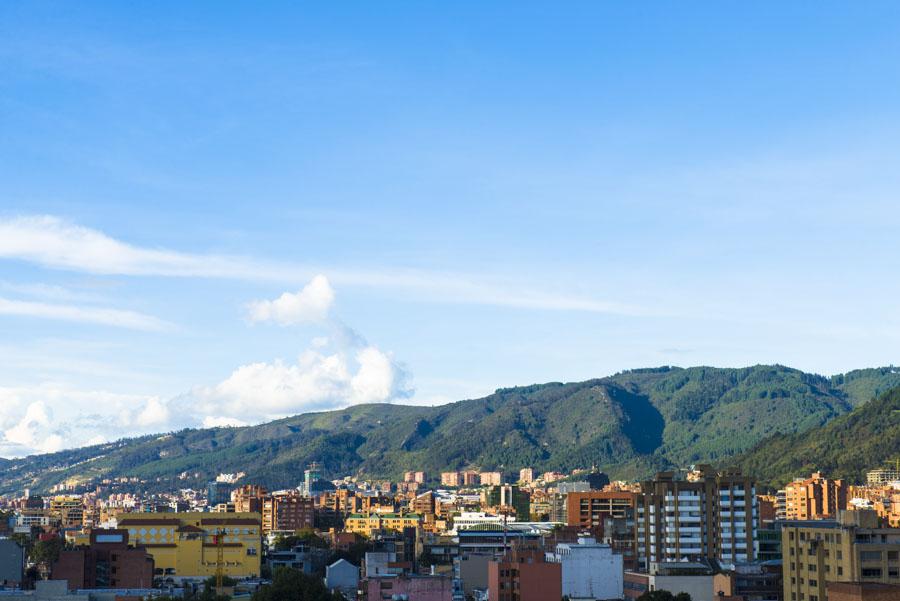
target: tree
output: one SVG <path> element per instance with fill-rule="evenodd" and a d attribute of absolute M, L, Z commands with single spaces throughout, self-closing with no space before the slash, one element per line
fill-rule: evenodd
<path fill-rule="evenodd" d="M 326 548 L 329 546 L 328 542 L 320 537 L 314 530 L 306 528 L 298 531 L 294 534 L 286 536 L 280 535 L 275 539 L 274 547 L 276 551 L 287 551 L 300 544 L 305 544 L 311 547 Z"/>
<path fill-rule="evenodd" d="M 663 590 L 658 590 L 654 591 L 649 591 L 642 594 L 636 601 L 692 601 L 691 597 L 688 593 L 680 592 L 676 594 Z"/>
<path fill-rule="evenodd" d="M 280 567 L 275 570 L 272 583 L 261 587 L 258 591 L 253 594 L 251 601 L 344 601 L 342 596 L 338 593 L 332 593 L 328 591 L 321 579 L 309 576 L 295 569 L 284 567 Z"/>
<path fill-rule="evenodd" d="M 61 538 L 55 537 L 46 540 L 42 540 L 35 543 L 31 549 L 30 558 L 33 563 L 42 565 L 49 569 L 54 562 L 58 560 L 60 553 L 64 547 L 64 542 Z"/>

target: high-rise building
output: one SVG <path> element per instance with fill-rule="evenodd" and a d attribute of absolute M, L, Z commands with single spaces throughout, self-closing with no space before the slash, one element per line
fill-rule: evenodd
<path fill-rule="evenodd" d="M 461 473 L 453 471 L 455 472 L 443 472 L 441 475 L 441 482 L 442 486 L 455 487 L 460 486 L 461 480 Z"/>
<path fill-rule="evenodd" d="M 653 563 L 714 559 L 727 563 L 741 563 L 755 560 L 758 551 L 756 538 L 757 518 L 756 490 L 754 481 L 737 470 L 717 472 L 709 466 L 697 466 L 688 472 L 661 472 L 652 480 L 642 483 L 637 513 L 637 551 L 640 565 L 646 569 Z"/>
<path fill-rule="evenodd" d="M 461 472 L 462 486 L 474 486 L 478 485 L 480 477 L 479 472 L 472 470 L 468 470 Z"/>
<path fill-rule="evenodd" d="M 534 470 L 533 468 L 522 468 L 519 473 L 519 482 L 524 484 L 528 484 L 534 481 L 535 477 Z"/>
<path fill-rule="evenodd" d="M 207 484 L 207 505 L 210 507 L 214 507 L 220 504 L 229 502 L 231 497 L 231 485 L 226 482 L 216 481 L 212 481 Z"/>
<path fill-rule="evenodd" d="M 829 582 L 897 584 L 900 580 L 900 529 L 881 528 L 877 514 L 872 510 L 840 511 L 837 520 L 806 520 L 785 522 L 782 529 L 782 557 L 785 601 L 824 601 L 832 597 L 826 593 Z"/>
<path fill-rule="evenodd" d="M 479 475 L 480 481 L 481 486 L 494 486 L 502 484 L 502 472 L 481 472 Z"/>
<path fill-rule="evenodd" d="M 278 491 L 264 497 L 262 501 L 262 529 L 265 534 L 272 532 L 292 532 L 313 527 L 315 520 L 315 503 L 313 498 L 301 495 L 297 490 Z"/>
<path fill-rule="evenodd" d="M 823 477 L 820 472 L 816 472 L 808 479 L 798 478 L 785 486 L 785 520 L 818 520 L 836 517 L 838 511 L 847 508 L 847 485 L 841 480 L 834 480 Z"/>
<path fill-rule="evenodd" d="M 618 553 L 622 554 L 627 569 L 633 569 L 636 565 L 635 538 L 635 512 L 638 494 L 626 491 L 589 491 L 568 493 L 566 500 L 566 519 L 567 525 L 596 533 Z"/>
<path fill-rule="evenodd" d="M 263 500 L 268 494 L 266 488 L 258 485 L 245 485 L 232 492 L 232 497 L 236 513 L 262 513 L 263 505 Z"/>
<path fill-rule="evenodd" d="M 576 526 L 589 530 L 596 527 L 602 527 L 604 518 L 609 517 L 632 518 L 638 494 L 624 491 L 588 491 L 586 492 L 572 492 L 567 495 L 567 525 Z"/>
<path fill-rule="evenodd" d="M 408 471 L 404 473 L 404 482 L 411 483 L 425 484 L 426 479 L 426 473 L 423 471 Z"/>

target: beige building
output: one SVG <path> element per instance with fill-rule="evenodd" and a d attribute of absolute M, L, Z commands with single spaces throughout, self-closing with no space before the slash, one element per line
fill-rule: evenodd
<path fill-rule="evenodd" d="M 479 474 L 480 478 L 480 484 L 483 486 L 494 486 L 502 484 L 502 472 L 482 472 Z"/>
<path fill-rule="evenodd" d="M 461 480 L 461 473 L 453 471 L 455 472 L 443 472 L 441 475 L 441 482 L 442 486 L 455 487 L 460 486 Z"/>
<path fill-rule="evenodd" d="M 785 601 L 827 601 L 826 590 L 829 582 L 844 582 L 900 584 L 900 529 L 881 528 L 877 514 L 870 510 L 840 511 L 838 520 L 806 521 L 787 522 L 782 529 L 782 554 Z"/>

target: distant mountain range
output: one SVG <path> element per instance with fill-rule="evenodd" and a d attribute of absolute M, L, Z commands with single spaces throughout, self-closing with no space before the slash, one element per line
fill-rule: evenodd
<path fill-rule="evenodd" d="M 863 369 L 827 378 L 776 365 L 731 369 L 706 367 L 641 369 L 578 383 L 553 383 L 502 389 L 487 397 L 434 407 L 387 404 L 362 405 L 336 411 L 304 414 L 256 426 L 188 430 L 0 462 L 0 493 L 13 493 L 28 488 L 39 492 L 65 481 L 87 482 L 107 478 L 134 477 L 147 480 L 149 490 L 169 490 L 201 483 L 221 472 L 247 472 L 246 480 L 276 487 L 297 485 L 310 461 L 322 462 L 328 477 L 350 474 L 397 478 L 405 469 L 422 469 L 435 476 L 441 471 L 465 468 L 512 471 L 528 466 L 543 470 L 567 470 L 595 465 L 615 478 L 631 479 L 649 476 L 656 470 L 702 462 L 743 465 L 767 481 L 779 481 L 796 471 L 809 471 L 820 456 L 853 480 L 862 476 L 858 471 L 886 458 L 879 450 L 900 441 L 886 425 L 858 425 L 860 420 L 880 420 L 898 393 L 867 403 L 900 384 L 900 370 L 891 367 Z M 865 431 L 867 439 L 841 438 L 860 447 L 854 463 L 847 463 L 829 449 L 847 449 L 828 437 L 846 432 L 849 437 Z M 809 448 L 804 441 L 815 440 L 822 446 Z"/>

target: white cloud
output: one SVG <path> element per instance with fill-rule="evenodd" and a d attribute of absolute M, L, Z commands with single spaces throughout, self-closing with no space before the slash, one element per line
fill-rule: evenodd
<path fill-rule="evenodd" d="M 14 387 L 0 387 L 0 457 L 10 457 L 55 451 L 60 449 L 87 445 L 128 436 L 151 433 L 170 429 L 174 423 L 171 415 L 166 414 L 165 420 L 160 420 L 160 412 L 168 412 L 168 404 L 155 397 L 120 393 L 94 389 L 87 390 L 56 382 L 46 382 L 35 385 Z"/>
<path fill-rule="evenodd" d="M 251 321 L 258 322 L 273 321 L 282 325 L 293 325 L 309 322 L 320 322 L 326 319 L 335 299 L 335 294 L 327 278 L 323 275 L 317 275 L 301 290 L 296 293 L 284 292 L 278 299 L 253 301 L 248 307 Z"/>
<path fill-rule="evenodd" d="M 0 257 L 31 262 L 44 267 L 104 275 L 191 277 L 219 278 L 296 284 L 324 271 L 334 284 L 381 289 L 393 295 L 433 302 L 489 305 L 533 309 L 643 315 L 649 312 L 639 307 L 560 292 L 548 292 L 541 287 L 492 277 L 409 269 L 327 269 L 305 265 L 258 261 L 243 257 L 185 253 L 165 249 L 143 248 L 117 240 L 99 231 L 70 223 L 57 217 L 44 215 L 0 218 Z"/>
<path fill-rule="evenodd" d="M 0 297 L 0 315 L 41 318 L 75 322 L 90 323 L 132 329 L 150 331 L 160 331 L 172 329 L 172 324 L 152 316 L 134 311 L 95 307 L 17 300 Z"/>
<path fill-rule="evenodd" d="M 407 387 L 408 376 L 403 368 L 388 354 L 372 346 L 356 349 L 333 349 L 327 353 L 311 349 L 302 353 L 294 363 L 280 361 L 253 363 L 239 367 L 223 381 L 214 386 L 197 388 L 183 398 L 175 401 L 181 407 L 189 407 L 204 418 L 204 423 L 258 423 L 304 412 L 339 408 L 359 403 L 386 402 L 409 397 L 412 391 Z"/>

